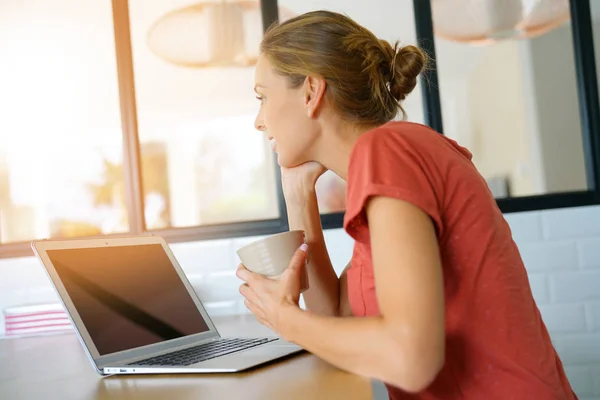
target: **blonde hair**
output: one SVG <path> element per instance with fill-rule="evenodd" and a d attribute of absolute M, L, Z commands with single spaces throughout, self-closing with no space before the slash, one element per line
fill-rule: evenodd
<path fill-rule="evenodd" d="M 405 119 L 405 112 L 401 103 L 416 86 L 418 75 L 427 67 L 428 57 L 424 52 L 415 46 L 410 45 L 401 47 L 397 41 L 392 45 L 388 41 L 379 39 L 369 30 L 342 14 L 326 11 L 316 11 L 303 14 L 279 24 L 275 24 L 268 29 L 261 43 L 261 53 L 267 56 L 275 71 L 289 78 L 292 87 L 299 87 L 308 75 L 324 78 L 328 85 L 327 94 L 335 107 L 345 119 L 364 125 L 379 125 L 394 119 L 400 111 Z"/>

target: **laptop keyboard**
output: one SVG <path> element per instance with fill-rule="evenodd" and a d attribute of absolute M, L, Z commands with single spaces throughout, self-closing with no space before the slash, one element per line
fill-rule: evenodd
<path fill-rule="evenodd" d="M 188 366 L 196 363 L 254 347 L 276 340 L 278 338 L 221 338 L 216 340 L 192 347 L 165 354 L 128 364 L 128 365 L 159 366 Z"/>

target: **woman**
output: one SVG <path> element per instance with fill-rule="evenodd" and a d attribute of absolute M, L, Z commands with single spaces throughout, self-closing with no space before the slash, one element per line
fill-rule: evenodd
<path fill-rule="evenodd" d="M 403 111 L 400 104 L 415 87 L 418 76 L 427 64 L 427 56 L 415 46 L 400 47 L 376 38 L 371 32 L 341 14 L 321 11 L 304 14 L 273 27 L 265 34 L 256 71 L 256 92 L 261 104 L 255 127 L 266 134 L 278 156 L 291 229 L 304 229 L 310 254 L 307 265 L 311 287 L 304 294 L 307 311 L 299 308 L 299 274 L 307 261 L 307 245 L 298 250 L 285 274 L 279 280 L 268 280 L 240 266 L 237 275 L 245 282 L 240 288 L 246 304 L 260 322 L 323 359 L 343 369 L 386 382 L 391 399 L 575 399 L 531 293 L 526 271 L 508 226 L 467 150 L 424 125 L 392 120 Z M 316 180 L 327 168 L 347 181 L 347 205 L 343 228 L 356 240 L 352 259 L 338 280 L 325 247 L 314 188 Z"/>

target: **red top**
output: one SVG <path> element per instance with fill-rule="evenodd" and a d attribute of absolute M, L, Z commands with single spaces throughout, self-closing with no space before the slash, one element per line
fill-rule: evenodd
<path fill-rule="evenodd" d="M 483 399 L 487 400 L 526 399 L 576 399 L 565 375 L 562 364 L 553 346 L 531 292 L 526 271 L 517 247 L 512 238 L 510 229 L 485 182 L 471 161 L 471 153 L 453 141 L 423 125 L 405 122 L 392 122 L 363 134 L 357 141 L 351 155 L 348 174 L 347 203 L 344 225 L 347 232 L 356 240 L 350 269 L 347 273 L 350 305 L 355 316 L 374 316 L 379 314 L 375 290 L 368 224 L 364 207 L 369 196 L 387 196 L 410 202 L 430 216 L 436 228 L 444 274 L 446 354 L 444 366 L 431 386 L 418 395 L 410 395 L 399 389 L 388 385 L 390 399 Z"/>

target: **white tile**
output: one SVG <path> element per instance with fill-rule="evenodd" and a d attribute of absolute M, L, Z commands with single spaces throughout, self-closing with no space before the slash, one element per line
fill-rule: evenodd
<path fill-rule="evenodd" d="M 593 395 L 594 384 L 589 366 L 564 366 L 565 372 L 572 388 L 578 396 L 582 396 Z"/>
<path fill-rule="evenodd" d="M 539 306 L 540 311 L 542 315 L 543 320 L 551 335 L 555 333 L 570 332 L 586 332 L 586 317 L 584 304 L 547 304 L 549 305 Z"/>
<path fill-rule="evenodd" d="M 171 247 L 176 258 L 183 269 L 187 274 L 196 273 L 205 273 L 210 271 L 231 270 L 235 268 L 234 252 L 231 244 L 231 240 L 216 240 L 214 241 L 194 242 L 173 244 Z"/>
<path fill-rule="evenodd" d="M 525 265 L 528 271 L 537 272 L 545 272 L 557 270 L 576 269 L 578 266 L 578 260 L 576 243 L 571 241 L 565 242 L 547 242 L 527 243 L 519 246 L 519 250 Z"/>
<path fill-rule="evenodd" d="M 303 297 L 305 297 L 301 294 L 299 301 L 299 307 L 304 310 L 306 310 L 306 305 Z"/>
<path fill-rule="evenodd" d="M 325 230 L 324 235 L 326 244 L 329 255 L 334 268 L 339 276 L 350 260 L 352 256 L 354 241 L 343 229 L 334 229 L 332 230 Z"/>
<path fill-rule="evenodd" d="M 27 288 L 33 286 L 45 286 L 50 284 L 50 280 L 41 263 L 36 258 L 30 257 L 25 258 L 7 259 L 0 260 L 0 291 L 4 288 L 9 288 L 13 289 L 18 288 Z"/>
<path fill-rule="evenodd" d="M 586 304 L 586 308 L 587 322 L 589 330 L 594 331 L 600 331 L 600 302 L 594 302 Z M 599 379 L 600 381 L 600 374 Z"/>
<path fill-rule="evenodd" d="M 563 335 L 553 338 L 553 342 L 558 353 L 561 359 L 565 365 L 579 365 L 583 364 L 600 365 L 600 333 L 587 333 L 589 334 Z"/>
<path fill-rule="evenodd" d="M 536 211 L 534 212 L 527 212 L 506 214 L 505 217 L 509 225 L 512 232 L 513 239 L 519 244 L 536 241 L 540 241 L 542 238 L 541 214 Z"/>
<path fill-rule="evenodd" d="M 569 208 L 541 211 L 544 237 L 548 239 L 557 239 L 596 236 L 600 236 L 600 206 L 591 206 L 587 207 Z"/>
<path fill-rule="evenodd" d="M 372 380 L 371 383 L 373 400 L 389 400 L 389 393 L 385 384 L 380 381 L 374 380 Z"/>
<path fill-rule="evenodd" d="M 592 379 L 592 389 L 591 391 L 593 395 L 598 396 L 597 398 L 600 400 L 600 363 L 596 363 L 595 365 L 591 366 L 590 367 L 590 375 Z"/>
<path fill-rule="evenodd" d="M 219 272 L 209 274 L 199 275 L 193 275 L 188 277 L 198 296 L 203 302 L 223 302 L 235 300 L 236 301 L 243 298 L 239 292 L 239 286 L 243 283 L 235 274 L 235 270 L 231 271 Z"/>
<path fill-rule="evenodd" d="M 533 296 L 537 304 L 541 304 L 549 302 L 550 297 L 547 277 L 545 274 L 538 274 L 532 273 L 528 275 L 529 281 Z"/>
<path fill-rule="evenodd" d="M 8 308 L 16 306 L 27 305 L 28 303 L 28 293 L 27 289 L 9 289 L 5 288 L 5 289 L 0 290 L 0 336 L 4 336 L 5 332 L 4 314 L 3 311 Z"/>
<path fill-rule="evenodd" d="M 587 301 L 600 300 L 600 271 L 596 272 L 577 272 L 567 273 L 555 273 L 549 276 L 551 298 L 555 301 L 560 302 L 582 302 Z"/>
<path fill-rule="evenodd" d="M 239 301 L 231 300 L 230 301 L 212 302 L 202 302 L 205 308 L 210 317 L 225 316 L 236 315 L 238 310 L 238 305 Z"/>
<path fill-rule="evenodd" d="M 43 286 L 39 287 L 30 288 L 27 292 L 27 300 L 28 304 L 39 304 L 60 303 L 60 299 L 54 287 L 50 286 Z"/>
<path fill-rule="evenodd" d="M 17 268 L 25 266 L 31 266 L 31 265 L 40 262 L 34 257 L 19 257 L 17 258 L 12 258 L 0 259 L 0 270 L 7 268 L 11 269 L 13 268 Z"/>
<path fill-rule="evenodd" d="M 588 239 L 579 241 L 580 263 L 583 268 L 595 268 L 600 269 L 600 238 L 596 238 L 592 239 Z"/>

